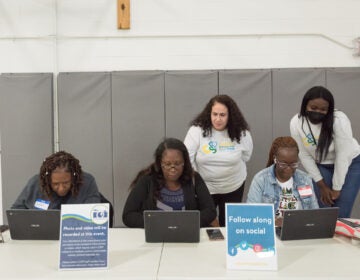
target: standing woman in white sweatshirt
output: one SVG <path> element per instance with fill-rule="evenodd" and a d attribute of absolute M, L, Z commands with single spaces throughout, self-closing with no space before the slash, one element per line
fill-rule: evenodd
<path fill-rule="evenodd" d="M 320 207 L 326 207 L 331 206 L 340 208 L 339 217 L 350 217 L 353 205 L 360 187 L 360 147 L 356 139 L 353 138 L 351 124 L 347 116 L 342 112 L 334 109 L 334 100 L 333 96 L 329 90 L 321 86 L 317 86 L 308 90 L 304 96 L 302 102 L 300 112 L 291 119 L 290 128 L 292 137 L 297 141 L 300 151 L 299 156 L 302 164 L 315 182 L 315 189 Z"/>
<path fill-rule="evenodd" d="M 225 203 L 234 202 L 242 202 L 245 181 L 247 174 L 246 162 L 250 159 L 253 148 L 252 138 L 249 131 L 249 127 L 246 121 L 234 100 L 227 95 L 217 95 L 211 99 L 200 114 L 191 122 L 191 126 L 185 138 L 184 142 L 189 152 L 190 158 L 194 169 L 199 172 L 206 184 L 218 209 L 220 226 L 225 226 Z"/>

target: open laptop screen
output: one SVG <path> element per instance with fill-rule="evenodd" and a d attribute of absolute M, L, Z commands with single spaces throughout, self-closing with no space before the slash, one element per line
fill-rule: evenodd
<path fill-rule="evenodd" d="M 60 210 L 46 210 L 24 209 L 11 209 L 6 211 L 10 232 L 11 239 L 18 240 L 59 240 L 60 228 Z"/>
<path fill-rule="evenodd" d="M 200 238 L 200 212 L 197 210 L 175 211 L 147 210 L 144 213 L 144 220 L 145 238 L 146 242 L 186 242 L 190 243 L 199 242 Z"/>

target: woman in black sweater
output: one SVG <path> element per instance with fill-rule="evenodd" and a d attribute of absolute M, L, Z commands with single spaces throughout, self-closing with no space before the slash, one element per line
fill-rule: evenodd
<path fill-rule="evenodd" d="M 187 149 L 180 140 L 172 138 L 168 138 L 159 144 L 154 154 L 155 160 L 150 166 L 140 171 L 130 186 L 131 191 L 124 206 L 123 215 L 123 221 L 126 226 L 131 227 L 144 228 L 143 210 L 200 210 L 200 223 L 203 228 L 212 225 L 216 225 L 216 212 L 213 201 L 207 188 L 201 176 L 192 169 Z"/>

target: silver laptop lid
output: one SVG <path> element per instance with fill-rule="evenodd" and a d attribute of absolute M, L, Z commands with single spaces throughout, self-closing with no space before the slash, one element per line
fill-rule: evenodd
<path fill-rule="evenodd" d="M 196 210 L 174 211 L 150 210 L 146 210 L 144 213 L 144 220 L 145 238 L 146 242 L 183 242 L 190 243 L 199 242 L 200 238 L 200 211 Z"/>
<path fill-rule="evenodd" d="M 46 210 L 24 209 L 11 209 L 6 211 L 10 232 L 11 239 L 18 240 L 59 240 L 60 226 L 60 210 Z"/>

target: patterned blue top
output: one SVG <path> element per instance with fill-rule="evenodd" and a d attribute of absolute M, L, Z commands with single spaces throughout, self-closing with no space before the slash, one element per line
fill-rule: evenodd
<path fill-rule="evenodd" d="M 175 191 L 169 190 L 168 188 L 164 187 L 160 189 L 160 195 L 158 200 L 157 203 L 157 208 L 160 210 L 185 210 L 185 206 L 183 189 L 181 188 Z"/>

